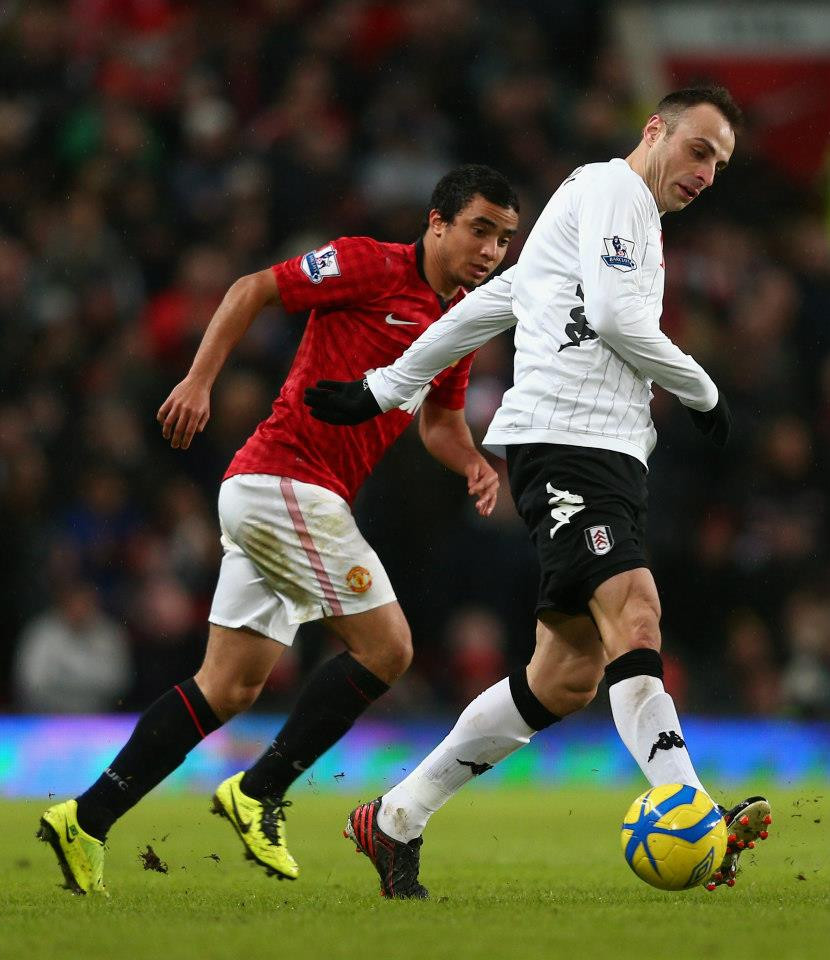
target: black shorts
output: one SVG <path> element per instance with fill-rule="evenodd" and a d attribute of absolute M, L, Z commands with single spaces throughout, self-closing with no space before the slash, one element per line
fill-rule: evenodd
<path fill-rule="evenodd" d="M 511 491 L 519 513 L 529 530 L 541 567 L 540 591 L 536 611 L 552 610 L 571 615 L 588 613 L 588 600 L 602 582 L 623 571 L 648 566 L 644 543 L 647 512 L 647 471 L 640 461 L 627 454 L 601 449 L 554 444 L 507 445 L 507 462 Z"/>

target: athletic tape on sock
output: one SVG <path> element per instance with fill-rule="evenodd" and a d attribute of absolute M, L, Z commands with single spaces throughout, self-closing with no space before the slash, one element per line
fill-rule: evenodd
<path fill-rule="evenodd" d="M 605 673 L 606 681 L 609 687 L 622 680 L 640 676 L 651 676 L 663 680 L 663 668 L 662 657 L 658 651 L 648 648 L 639 648 L 627 652 L 614 660 L 606 666 Z"/>

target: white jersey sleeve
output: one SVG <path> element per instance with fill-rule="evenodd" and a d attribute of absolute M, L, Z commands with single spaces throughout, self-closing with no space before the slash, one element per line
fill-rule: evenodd
<path fill-rule="evenodd" d="M 511 305 L 511 281 L 514 268 L 511 268 L 470 293 L 433 324 L 390 366 L 373 371 L 367 375 L 368 387 L 384 412 L 409 402 L 438 374 L 460 358 L 467 355 L 498 334 L 514 325 L 516 321 Z"/>
<path fill-rule="evenodd" d="M 584 293 L 585 315 L 596 334 L 623 359 L 640 373 L 676 396 L 684 404 L 698 411 L 709 411 L 717 404 L 718 388 L 700 365 L 678 347 L 659 329 L 660 312 L 649 308 L 644 299 L 640 276 L 643 252 L 648 248 L 650 212 L 641 191 L 625 189 L 629 183 L 623 182 L 617 192 L 585 191 L 579 194 L 577 203 L 579 250 Z"/>

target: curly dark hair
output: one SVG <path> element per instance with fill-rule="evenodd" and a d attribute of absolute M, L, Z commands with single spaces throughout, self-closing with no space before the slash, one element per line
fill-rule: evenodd
<path fill-rule="evenodd" d="M 427 230 L 429 212 L 435 208 L 446 223 L 451 223 L 457 215 L 477 193 L 493 204 L 519 212 L 519 202 L 517 194 L 503 175 L 489 166 L 478 164 L 465 164 L 451 170 L 441 178 L 434 188 L 426 211 L 422 230 Z"/>

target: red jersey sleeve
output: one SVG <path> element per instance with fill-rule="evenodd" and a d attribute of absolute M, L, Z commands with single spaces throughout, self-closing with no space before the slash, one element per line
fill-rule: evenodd
<path fill-rule="evenodd" d="M 449 373 L 439 379 L 439 381 L 429 394 L 429 400 L 447 409 L 455 410 L 462 409 L 465 405 L 466 388 L 469 382 L 470 371 L 475 354 L 474 352 L 462 358 L 450 369 Z"/>
<path fill-rule="evenodd" d="M 343 237 L 318 249 L 272 266 L 283 305 L 288 312 L 298 312 L 315 308 L 336 309 L 370 302 L 390 293 L 390 284 L 398 284 L 396 265 L 383 244 L 366 237 Z"/>

